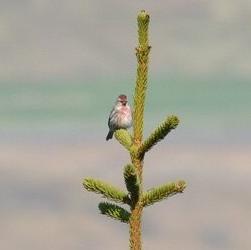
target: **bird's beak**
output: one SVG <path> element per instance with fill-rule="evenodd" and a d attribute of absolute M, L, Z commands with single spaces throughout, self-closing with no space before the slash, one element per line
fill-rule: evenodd
<path fill-rule="evenodd" d="M 123 107 L 124 106 L 128 103 L 125 101 L 123 102 L 122 103 Z"/>

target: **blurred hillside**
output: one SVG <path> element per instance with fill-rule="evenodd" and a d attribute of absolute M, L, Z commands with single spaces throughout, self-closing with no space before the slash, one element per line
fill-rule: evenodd
<path fill-rule="evenodd" d="M 107 118 L 116 96 L 122 93 L 128 94 L 132 105 L 136 66 L 134 51 L 136 44 L 136 14 L 142 7 L 151 13 L 150 37 L 151 51 L 149 86 L 146 107 L 145 136 L 168 114 L 177 114 L 181 120 L 181 124 L 145 158 L 145 189 L 169 180 L 184 179 L 188 182 L 188 188 L 184 193 L 145 211 L 143 227 L 144 249 L 231 250 L 251 250 L 250 237 L 251 201 L 249 197 L 251 155 L 251 97 L 251 34 L 250 30 L 251 2 L 243 0 L 179 1 L 138 1 L 130 2 L 122 1 L 72 0 L 36 0 L 14 1 L 1 0 L 0 5 L 0 222 L 0 245 L 2 250 L 67 250 L 128 249 L 128 229 L 98 214 L 97 205 L 99 198 L 82 190 L 82 177 L 91 176 L 107 180 L 123 188 L 122 167 L 129 161 L 129 157 L 116 141 L 106 142 Z"/>

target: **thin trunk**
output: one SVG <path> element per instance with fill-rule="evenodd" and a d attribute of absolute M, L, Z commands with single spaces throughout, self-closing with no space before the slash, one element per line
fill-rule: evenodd
<path fill-rule="evenodd" d="M 139 14 L 137 19 L 138 23 L 138 39 L 139 43 L 136 49 L 136 55 L 138 64 L 137 67 L 137 75 L 134 99 L 133 129 L 134 135 L 133 133 L 134 140 L 133 145 L 136 150 L 137 151 L 143 140 L 143 124 L 145 99 L 147 86 L 148 64 L 148 55 L 150 51 L 150 47 L 148 44 L 148 29 L 150 17 L 145 11 L 141 11 Z M 142 175 L 143 171 L 143 158 L 137 154 L 131 153 L 132 162 L 135 167 L 139 180 L 139 199 L 135 201 L 135 203 L 131 205 L 131 215 L 129 223 L 130 229 L 130 250 L 142 250 L 141 233 L 141 221 L 143 206 L 141 202 L 143 183 L 143 179 Z"/>

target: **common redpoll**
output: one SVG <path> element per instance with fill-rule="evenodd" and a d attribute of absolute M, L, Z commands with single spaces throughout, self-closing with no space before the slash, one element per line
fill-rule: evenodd
<path fill-rule="evenodd" d="M 130 107 L 128 104 L 126 95 L 119 95 L 113 108 L 110 113 L 108 122 L 109 130 L 108 134 L 107 135 L 106 140 L 108 140 L 112 138 L 115 131 L 119 129 L 126 129 L 131 127 L 132 125 L 132 115 Z"/>

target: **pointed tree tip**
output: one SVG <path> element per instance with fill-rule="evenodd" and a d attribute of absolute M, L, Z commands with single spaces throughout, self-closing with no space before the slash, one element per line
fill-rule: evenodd
<path fill-rule="evenodd" d="M 141 10 L 138 15 L 138 21 L 149 21 L 150 16 L 149 13 L 144 10 Z"/>

